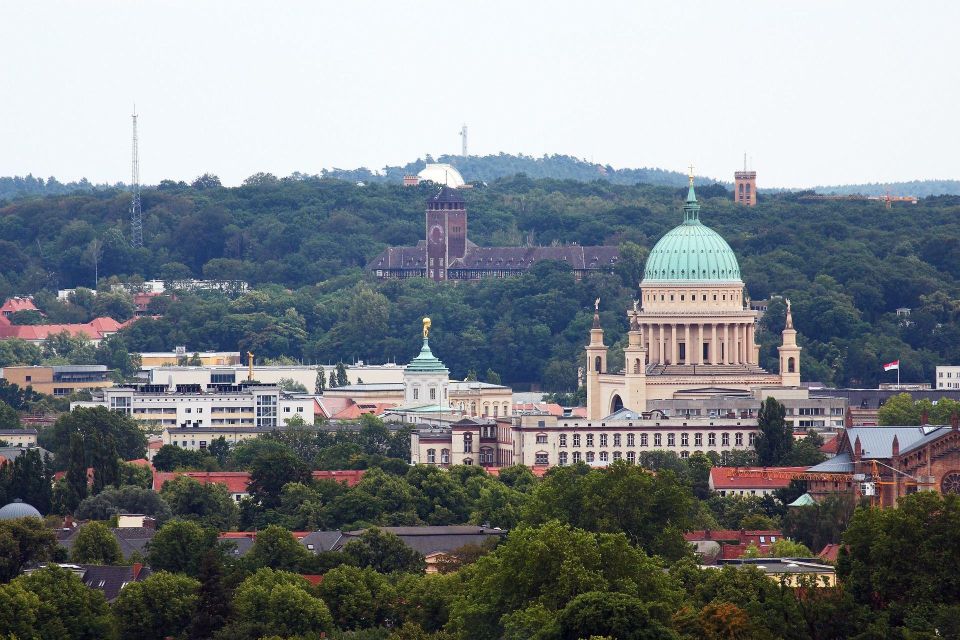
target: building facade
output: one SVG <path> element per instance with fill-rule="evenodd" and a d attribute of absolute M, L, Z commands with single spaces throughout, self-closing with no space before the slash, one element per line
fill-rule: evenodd
<path fill-rule="evenodd" d="M 195 384 L 205 386 L 211 384 L 236 384 L 247 380 L 250 367 L 238 364 L 221 365 L 189 366 L 171 366 L 167 365 L 144 367 L 143 373 L 151 384 L 163 384 L 172 385 Z M 300 384 L 312 393 L 315 388 L 318 369 L 323 369 L 328 380 L 336 371 L 336 365 L 253 365 L 253 379 L 261 383 L 270 384 L 279 384 L 281 380 L 289 380 Z M 403 366 L 397 364 L 369 365 L 360 363 L 345 366 L 348 381 L 379 384 L 384 383 L 403 383 Z"/>
<path fill-rule="evenodd" d="M 615 246 L 497 247 L 479 247 L 470 241 L 467 234 L 468 218 L 465 200 L 460 192 L 444 185 L 428 200 L 425 215 L 425 238 L 414 247 L 389 247 L 367 264 L 367 269 L 379 279 L 408 278 L 428 278 L 438 282 L 510 277 L 522 274 L 541 261 L 554 260 L 570 265 L 577 279 L 590 272 L 613 270 L 619 258 L 619 249 Z"/>
<path fill-rule="evenodd" d="M 310 426 L 314 421 L 314 402 L 312 397 L 297 397 L 286 393 L 274 385 L 249 384 L 231 385 L 210 385 L 204 388 L 197 385 L 170 386 L 145 384 L 128 384 L 96 391 L 93 400 L 70 403 L 72 408 L 101 406 L 124 413 L 132 417 L 145 428 L 157 432 L 167 429 L 209 427 L 272 429 L 282 426 L 290 419 L 299 417 Z"/>
<path fill-rule="evenodd" d="M 60 366 L 11 366 L 0 369 L 0 377 L 22 388 L 31 387 L 37 392 L 58 397 L 68 396 L 79 391 L 99 389 L 112 386 L 113 382 L 110 377 L 111 372 L 105 365 L 64 365 Z"/>
<path fill-rule="evenodd" d="M 756 172 L 744 170 L 735 172 L 734 195 L 734 200 L 737 204 L 747 206 L 755 206 L 757 203 L 756 180 Z"/>
<path fill-rule="evenodd" d="M 772 374 L 759 367 L 759 348 L 755 340 L 757 312 L 750 307 L 736 256 L 723 238 L 700 221 L 700 212 L 691 177 L 687 199 L 683 208 L 684 221 L 661 238 L 650 252 L 640 284 L 641 295 L 627 315 L 629 322 L 628 343 L 624 350 L 626 368 L 621 372 L 610 372 L 607 367 L 607 351 L 599 318 L 598 298 L 587 353 L 587 412 L 590 419 L 597 420 L 624 407 L 640 412 L 648 411 L 648 401 L 674 398 L 679 393 L 697 390 L 702 393 L 724 394 L 734 390 L 747 391 L 755 387 L 800 387 L 800 353 L 789 301 L 780 349 L 780 374 Z"/>
<path fill-rule="evenodd" d="M 937 389 L 960 389 L 960 366 L 956 365 L 943 365 L 936 367 L 935 378 L 935 385 Z"/>

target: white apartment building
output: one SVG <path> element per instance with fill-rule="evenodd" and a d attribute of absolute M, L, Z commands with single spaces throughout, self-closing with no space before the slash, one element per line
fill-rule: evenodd
<path fill-rule="evenodd" d="M 130 415 L 145 428 L 154 431 L 179 428 L 214 427 L 272 429 L 280 427 L 296 415 L 309 425 L 313 425 L 315 401 L 311 396 L 296 396 L 284 393 L 275 385 L 249 384 L 214 386 L 184 385 L 172 388 L 166 385 L 132 384 L 97 390 L 92 401 L 73 402 L 70 408 L 102 406 Z"/>
<path fill-rule="evenodd" d="M 956 365 L 944 365 L 936 367 L 936 371 L 935 388 L 940 389 L 960 389 L 960 366 Z"/>
<path fill-rule="evenodd" d="M 213 384 L 240 384 L 248 379 L 249 371 L 248 366 L 237 364 L 228 364 L 221 366 L 157 366 L 143 369 L 141 373 L 151 384 L 173 386 L 188 384 L 205 386 Z M 253 370 L 253 379 L 260 383 L 275 385 L 284 379 L 291 380 L 304 386 L 310 394 L 314 391 L 318 368 L 323 368 L 328 380 L 336 371 L 336 365 L 254 365 Z M 361 362 L 353 365 L 345 365 L 348 381 L 356 385 L 358 380 L 363 384 L 398 384 L 403 382 L 403 366 L 396 364 L 368 365 Z"/>

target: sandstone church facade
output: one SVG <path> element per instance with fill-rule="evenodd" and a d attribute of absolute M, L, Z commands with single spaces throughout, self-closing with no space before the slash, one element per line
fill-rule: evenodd
<path fill-rule="evenodd" d="M 587 347 L 587 417 L 595 421 L 625 408 L 646 413 L 648 400 L 740 394 L 759 387 L 800 387 L 800 353 L 788 300 L 786 324 L 782 334 L 779 374 L 770 373 L 759 367 L 759 348 L 754 339 L 758 313 L 750 308 L 736 256 L 724 238 L 700 221 L 700 209 L 691 179 L 683 214 L 683 222 L 663 236 L 650 252 L 640 284 L 640 298 L 627 313 L 629 323 L 628 344 L 624 349 L 625 363 L 623 372 L 610 372 L 607 367 L 608 350 L 599 318 L 599 298 Z"/>

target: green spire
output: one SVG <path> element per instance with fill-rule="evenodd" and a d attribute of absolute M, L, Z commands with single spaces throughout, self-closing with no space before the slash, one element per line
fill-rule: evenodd
<path fill-rule="evenodd" d="M 691 183 L 689 187 L 687 198 L 683 208 L 685 224 L 699 224 L 699 215 L 700 207 L 697 201 L 691 178 Z"/>

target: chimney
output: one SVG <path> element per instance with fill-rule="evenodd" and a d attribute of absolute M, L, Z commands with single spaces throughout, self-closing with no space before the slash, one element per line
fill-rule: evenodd
<path fill-rule="evenodd" d="M 845 421 L 844 423 L 846 428 L 849 428 L 853 426 L 853 419 L 849 407 L 846 409 Z"/>
<path fill-rule="evenodd" d="M 921 426 L 925 426 L 929 424 L 929 417 L 928 412 L 925 408 L 921 414 L 920 422 Z"/>
<path fill-rule="evenodd" d="M 861 441 L 858 435 L 855 440 L 854 447 L 854 461 L 859 461 L 861 457 L 862 452 L 862 448 Z"/>
<path fill-rule="evenodd" d="M 892 457 L 895 458 L 899 457 L 900 450 L 898 438 L 895 433 L 892 443 L 891 447 L 892 453 Z"/>

